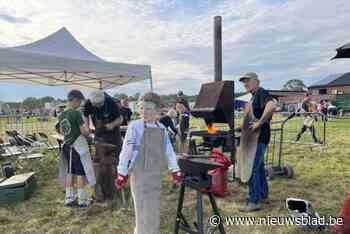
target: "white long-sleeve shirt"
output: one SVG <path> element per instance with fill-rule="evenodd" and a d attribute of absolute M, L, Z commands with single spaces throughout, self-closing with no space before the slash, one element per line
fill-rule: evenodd
<path fill-rule="evenodd" d="M 117 169 L 119 174 L 124 176 L 128 174 L 128 170 L 132 167 L 137 157 L 139 152 L 144 131 L 144 121 L 140 119 L 141 120 L 136 120 L 129 123 L 119 158 L 119 163 Z M 168 166 L 169 170 L 173 172 L 178 170 L 178 166 L 177 162 L 176 155 L 172 146 L 171 142 L 167 133 L 166 132 L 164 138 L 165 146 L 164 151 L 168 162 Z M 154 124 L 146 124 L 147 128 L 166 128 L 159 122 L 158 125 Z"/>

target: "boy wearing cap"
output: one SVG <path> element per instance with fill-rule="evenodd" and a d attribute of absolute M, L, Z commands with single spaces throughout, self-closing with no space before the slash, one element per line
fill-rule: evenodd
<path fill-rule="evenodd" d="M 249 212 L 261 209 L 260 204 L 263 200 L 268 199 L 268 186 L 264 166 L 264 155 L 270 140 L 271 131 L 270 128 L 270 124 L 275 108 L 275 104 L 271 95 L 264 89 L 260 86 L 260 82 L 256 73 L 250 72 L 240 77 L 239 81 L 243 83 L 247 91 L 252 94 L 252 98 L 246 108 L 246 114 L 244 122 L 247 122 L 247 128 L 242 129 L 242 134 L 241 139 L 244 134 L 253 136 L 252 139 L 246 141 L 246 146 L 249 148 L 254 146 L 254 152 L 239 160 L 249 160 L 248 165 L 250 165 L 247 170 L 250 170 L 242 173 L 248 178 L 249 190 L 248 201 L 246 205 L 239 210 L 243 212 Z M 251 143 L 254 139 L 255 144 Z M 245 147 L 242 144 L 241 140 L 241 147 Z M 247 149 L 247 151 L 251 151 L 251 149 Z M 248 119 L 249 117 L 249 121 L 245 121 Z"/>
<path fill-rule="evenodd" d="M 115 182 L 117 189 L 121 189 L 127 182 L 129 173 L 130 175 L 130 184 L 133 198 L 136 217 L 136 221 L 135 234 L 141 234 L 148 233 L 156 234 L 160 233 L 160 205 L 161 183 L 161 161 L 167 159 L 169 169 L 172 173 L 172 177 L 175 183 L 179 184 L 181 180 L 181 174 L 177 164 L 176 156 L 173 149 L 168 135 L 166 134 L 164 126 L 158 122 L 161 105 L 160 97 L 156 94 L 152 93 L 147 93 L 139 99 L 139 108 L 141 119 L 129 122 L 121 153 L 118 168 L 118 176 Z"/>
<path fill-rule="evenodd" d="M 63 186 L 65 186 L 65 205 L 70 207 L 77 206 L 83 208 L 89 206 L 89 197 L 87 191 L 85 190 L 86 180 L 91 185 L 95 185 L 95 177 L 92 165 L 92 163 L 86 138 L 89 134 L 88 130 L 84 126 L 84 122 L 81 114 L 78 110 L 84 97 L 82 93 L 78 90 L 71 90 L 68 94 L 67 98 L 68 100 L 68 108 L 60 114 L 59 119 L 58 131 L 64 135 L 64 142 L 60 156 L 60 180 Z M 75 189 L 77 189 L 77 196 L 78 200 L 76 200 Z"/>

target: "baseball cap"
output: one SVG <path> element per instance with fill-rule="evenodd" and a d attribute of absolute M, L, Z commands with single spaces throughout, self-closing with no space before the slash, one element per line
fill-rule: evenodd
<path fill-rule="evenodd" d="M 102 90 L 99 90 L 95 91 L 91 93 L 89 98 L 92 104 L 99 104 L 104 102 L 105 96 L 104 92 Z"/>
<path fill-rule="evenodd" d="M 247 72 L 249 73 L 246 73 L 243 75 L 239 77 L 239 81 L 241 82 L 245 79 L 253 79 L 258 80 L 258 75 L 256 73 L 252 72 Z"/>
<path fill-rule="evenodd" d="M 68 93 L 67 98 L 70 102 L 71 101 L 74 99 L 84 100 L 85 99 L 84 96 L 81 91 L 77 90 L 72 90 Z"/>

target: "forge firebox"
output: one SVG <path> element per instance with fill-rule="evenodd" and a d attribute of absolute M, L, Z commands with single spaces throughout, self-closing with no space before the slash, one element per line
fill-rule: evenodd
<path fill-rule="evenodd" d="M 191 112 L 194 117 L 205 119 L 204 120 L 208 127 L 208 131 L 189 131 L 188 135 L 189 147 L 189 154 L 199 154 L 205 152 L 210 152 L 213 148 L 222 147 L 224 152 L 230 153 L 232 163 L 235 163 L 234 124 L 234 81 L 216 81 L 209 83 L 203 84 L 197 97 L 195 105 Z M 228 126 L 228 130 L 210 130 L 215 123 L 226 123 Z M 193 136 L 202 137 L 203 143 L 197 145 L 193 139 Z"/>

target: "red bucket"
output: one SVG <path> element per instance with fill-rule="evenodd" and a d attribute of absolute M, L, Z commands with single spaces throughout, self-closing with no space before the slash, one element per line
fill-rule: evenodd
<path fill-rule="evenodd" d="M 230 160 L 221 152 L 217 150 L 213 150 L 211 155 L 209 158 L 210 161 L 222 164 L 223 166 L 214 170 L 208 171 L 208 174 L 212 176 L 212 183 L 211 190 L 213 194 L 219 197 L 224 197 L 227 193 L 227 181 L 228 183 L 227 176 L 227 171 L 231 164 Z"/>

